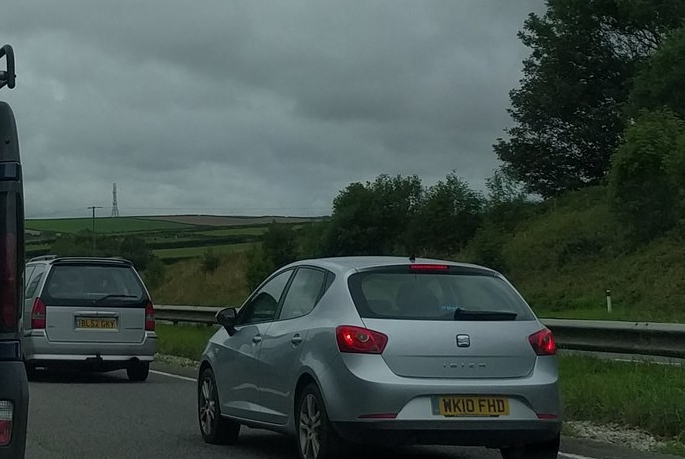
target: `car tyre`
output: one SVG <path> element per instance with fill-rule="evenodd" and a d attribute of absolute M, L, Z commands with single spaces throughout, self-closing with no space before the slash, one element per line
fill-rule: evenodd
<path fill-rule="evenodd" d="M 321 393 L 316 384 L 310 383 L 300 392 L 297 401 L 295 415 L 296 415 L 297 441 L 298 451 L 300 459 L 328 459 L 340 456 L 345 452 L 346 444 L 338 435 L 328 417 Z"/>
<path fill-rule="evenodd" d="M 37 370 L 35 365 L 30 363 L 24 362 L 25 369 L 28 381 L 35 381 L 36 379 L 37 374 Z"/>
<path fill-rule="evenodd" d="M 241 425 L 234 421 L 222 417 L 219 408 L 218 392 L 215 378 L 211 368 L 207 368 L 202 373 L 198 382 L 198 420 L 200 429 L 203 439 L 206 443 L 218 445 L 234 444 L 237 440 L 239 436 Z"/>
<path fill-rule="evenodd" d="M 524 447 L 502 449 L 501 452 L 503 459 L 557 459 L 560 445 L 560 436 L 558 435 L 553 439 L 546 442 L 528 445 Z"/>
<path fill-rule="evenodd" d="M 149 374 L 150 366 L 149 362 L 136 362 L 131 364 L 127 368 L 127 376 L 131 382 L 143 382 L 147 380 Z"/>

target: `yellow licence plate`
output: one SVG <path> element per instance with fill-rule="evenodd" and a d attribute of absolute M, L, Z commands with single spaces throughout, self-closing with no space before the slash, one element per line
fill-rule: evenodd
<path fill-rule="evenodd" d="M 439 398 L 439 414 L 446 416 L 505 416 L 510 414 L 509 399 L 501 397 L 456 397 L 444 396 Z"/>
<path fill-rule="evenodd" d="M 105 319 L 91 318 L 77 318 L 77 328 L 98 329 L 116 329 L 116 319 L 112 318 Z"/>

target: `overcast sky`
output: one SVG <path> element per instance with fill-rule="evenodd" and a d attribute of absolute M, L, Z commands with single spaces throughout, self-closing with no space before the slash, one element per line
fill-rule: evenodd
<path fill-rule="evenodd" d="M 13 44 L 16 56 L 17 88 L 0 90 L 0 98 L 12 104 L 17 118 L 24 167 L 27 217 L 89 216 L 88 205 L 102 205 L 101 216 L 111 213 L 112 183 L 119 184 L 118 204 L 122 215 L 179 214 L 183 213 L 317 215 L 330 213 L 333 198 L 350 182 L 371 180 L 380 174 L 418 174 L 427 186 L 454 170 L 479 190 L 498 163 L 491 145 L 510 123 L 508 91 L 519 84 L 522 60 L 528 53 L 515 36 L 530 11 L 544 11 L 543 0 L 310 0 L 220 0 L 178 1 L 28 0 L 4 2 L 0 14 L 0 42 Z"/>

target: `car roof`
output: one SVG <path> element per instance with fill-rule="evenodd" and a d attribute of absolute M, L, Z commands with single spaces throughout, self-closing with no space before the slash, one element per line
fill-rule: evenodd
<path fill-rule="evenodd" d="M 352 256 L 348 257 L 333 257 L 302 260 L 291 264 L 290 266 L 299 266 L 303 265 L 316 266 L 323 268 L 338 274 L 347 273 L 353 271 L 389 266 L 420 264 L 444 264 L 457 267 L 467 268 L 495 273 L 497 272 L 493 270 L 479 265 L 444 260 L 425 258 L 416 258 L 410 261 L 409 257 L 389 256 Z"/>
<path fill-rule="evenodd" d="M 97 264 L 106 264 L 117 265 L 132 266 L 132 262 L 126 259 L 118 257 L 60 257 L 50 255 L 46 256 L 41 256 L 30 259 L 27 263 L 32 264 L 42 263 L 49 264 L 67 264 L 71 263 L 78 264 L 86 264 L 90 263 Z"/>

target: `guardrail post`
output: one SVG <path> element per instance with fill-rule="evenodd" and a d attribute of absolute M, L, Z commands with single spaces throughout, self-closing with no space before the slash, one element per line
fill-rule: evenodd
<path fill-rule="evenodd" d="M 612 307 L 611 292 L 608 288 L 606 291 L 606 296 L 607 312 L 610 313 L 612 312 Z"/>

